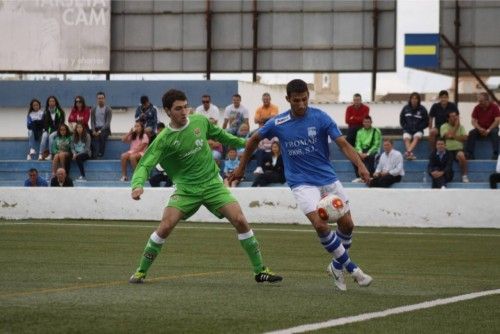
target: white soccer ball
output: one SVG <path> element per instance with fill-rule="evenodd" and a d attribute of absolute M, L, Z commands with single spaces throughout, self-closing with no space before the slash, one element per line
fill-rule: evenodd
<path fill-rule="evenodd" d="M 320 218 L 331 223 L 337 222 L 338 220 L 348 212 L 348 208 L 344 202 L 341 198 L 337 196 L 332 194 L 333 195 L 328 195 L 321 199 L 317 205 L 317 212 Z"/>

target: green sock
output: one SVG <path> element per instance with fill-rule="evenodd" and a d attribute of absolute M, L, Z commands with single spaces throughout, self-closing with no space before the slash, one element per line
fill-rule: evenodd
<path fill-rule="evenodd" d="M 262 257 L 257 239 L 254 236 L 252 231 L 238 235 L 241 245 L 249 257 L 255 274 L 261 272 L 264 267 Z"/>
<path fill-rule="evenodd" d="M 136 270 L 140 272 L 146 273 L 161 250 L 163 243 L 159 243 L 152 240 L 152 239 L 156 239 L 156 241 L 159 241 L 155 231 L 153 233 L 147 243 L 140 261 L 139 268 Z M 164 243 L 164 238 L 163 241 Z"/>

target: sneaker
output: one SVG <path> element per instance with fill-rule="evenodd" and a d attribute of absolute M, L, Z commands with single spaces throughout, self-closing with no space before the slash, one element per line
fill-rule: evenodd
<path fill-rule="evenodd" d="M 43 155 L 41 154 L 39 154 L 38 159 L 40 161 L 44 160 L 43 157 Z"/>
<path fill-rule="evenodd" d="M 77 181 L 83 182 L 87 181 L 85 177 L 83 176 L 79 176 L 77 179 Z"/>
<path fill-rule="evenodd" d="M 124 182 L 128 181 L 128 178 L 126 176 L 122 176 L 119 181 Z"/>
<path fill-rule="evenodd" d="M 52 160 L 52 154 L 49 154 L 46 158 L 46 160 L 50 160 L 48 161 Z"/>
<path fill-rule="evenodd" d="M 333 263 L 330 263 L 327 267 L 327 272 L 330 276 L 334 278 L 334 282 L 338 289 L 342 291 L 346 291 L 347 289 L 344 275 L 343 270 L 339 270 L 333 267 Z"/>
<path fill-rule="evenodd" d="M 418 158 L 411 152 L 409 152 L 409 154 L 407 158 L 407 160 L 415 160 Z"/>
<path fill-rule="evenodd" d="M 131 277 L 130 276 L 129 283 L 135 284 L 139 284 L 144 283 L 144 279 L 146 278 L 146 274 L 142 272 L 137 271 Z"/>
<path fill-rule="evenodd" d="M 464 183 L 468 183 L 470 182 L 468 177 L 467 175 L 463 175 L 462 178 L 462 182 Z"/>
<path fill-rule="evenodd" d="M 282 277 L 273 273 L 269 268 L 265 267 L 264 267 L 262 271 L 259 273 L 255 275 L 255 278 L 256 282 L 260 283 L 264 282 L 275 283 L 282 281 Z"/>
<path fill-rule="evenodd" d="M 27 156 L 27 160 L 32 160 L 32 158 L 31 154 L 28 154 Z"/>
<path fill-rule="evenodd" d="M 260 167 L 258 167 L 254 170 L 253 174 L 262 174 L 264 173 L 262 167 L 258 166 Z"/>
<path fill-rule="evenodd" d="M 351 181 L 353 183 L 361 183 L 364 181 L 360 178 L 356 178 Z"/>
<path fill-rule="evenodd" d="M 448 188 L 446 186 L 442 186 L 441 189 L 443 189 L 443 190 Z"/>
<path fill-rule="evenodd" d="M 358 267 L 351 273 L 351 275 L 356 283 L 360 286 L 362 287 L 366 287 L 370 285 L 373 279 L 372 278 L 372 277 L 366 274 Z"/>

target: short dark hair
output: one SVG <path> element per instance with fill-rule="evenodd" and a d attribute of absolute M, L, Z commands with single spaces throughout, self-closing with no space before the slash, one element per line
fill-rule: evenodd
<path fill-rule="evenodd" d="M 436 143 L 439 141 L 443 142 L 443 143 L 447 142 L 445 140 L 445 138 L 439 136 L 438 138 L 437 136 Z"/>
<path fill-rule="evenodd" d="M 393 144 L 393 140 L 391 138 L 387 138 L 387 137 L 383 139 L 383 142 L 387 142 L 391 143 L 391 146 Z"/>
<path fill-rule="evenodd" d="M 459 115 L 459 114 L 458 110 L 450 110 L 449 112 L 448 110 L 447 117 L 449 119 L 451 113 L 453 113 Z"/>
<path fill-rule="evenodd" d="M 33 172 L 38 174 L 38 170 L 35 168 L 30 168 L 28 171 L 29 174 L 33 173 Z"/>
<path fill-rule="evenodd" d="M 266 92 L 262 94 L 262 97 L 267 96 L 271 97 L 270 94 L 271 93 Z"/>
<path fill-rule="evenodd" d="M 287 96 L 290 97 L 292 93 L 301 93 L 308 92 L 308 88 L 306 82 L 300 79 L 294 79 L 287 84 L 286 88 Z"/>
<path fill-rule="evenodd" d="M 211 96 L 207 94 L 203 94 L 205 95 L 202 95 L 202 99 L 205 98 L 209 98 L 207 99 L 211 100 Z"/>
<path fill-rule="evenodd" d="M 372 117 L 368 115 L 367 115 L 363 118 L 366 119 L 370 119 L 368 120 L 372 121 Z"/>
<path fill-rule="evenodd" d="M 105 93 L 102 91 L 100 91 L 96 93 L 96 96 L 102 95 L 102 96 L 106 97 Z"/>
<path fill-rule="evenodd" d="M 140 97 L 140 103 L 143 104 L 147 102 L 149 102 L 149 97 L 145 95 L 144 95 Z"/>
<path fill-rule="evenodd" d="M 158 122 L 157 125 L 157 129 L 161 129 L 159 128 L 164 129 L 165 128 L 165 124 L 162 122 Z"/>
<path fill-rule="evenodd" d="M 233 97 L 236 97 L 241 99 L 241 95 L 240 95 L 236 93 L 236 94 L 233 95 Z"/>
<path fill-rule="evenodd" d="M 354 97 L 352 98 L 357 97 L 361 98 L 361 94 L 357 93 L 356 93 L 352 96 Z"/>
<path fill-rule="evenodd" d="M 187 101 L 187 98 L 184 92 L 174 89 L 170 89 L 163 95 L 162 100 L 163 107 L 170 110 L 174 102 L 178 100 L 181 101 Z"/>
<path fill-rule="evenodd" d="M 440 97 L 445 96 L 449 96 L 449 94 L 447 90 L 442 90 L 440 91 L 438 96 Z"/>

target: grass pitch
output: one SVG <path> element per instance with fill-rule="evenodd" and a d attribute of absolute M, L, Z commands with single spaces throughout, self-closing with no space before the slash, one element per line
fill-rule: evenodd
<path fill-rule="evenodd" d="M 180 223 L 169 239 L 154 264 L 144 285 L 129 285 L 127 280 L 136 267 L 145 244 L 156 223 L 94 221 L 0 221 L 0 333 L 44 332 L 49 333 L 85 332 L 105 333 L 132 332 L 173 333 L 256 333 L 287 328 L 463 294 L 500 288 L 500 230 L 356 228 L 351 257 L 368 273 L 374 277 L 374 283 L 369 288 L 359 288 L 349 279 L 347 292 L 338 292 L 325 272 L 330 257 L 321 248 L 311 226 L 281 225 L 252 225 L 261 245 L 266 264 L 284 277 L 284 282 L 274 285 L 260 285 L 254 281 L 249 262 L 229 224 L 206 224 Z M 500 294 L 472 300 L 317 331 L 321 333 L 498 333 L 500 329 Z"/>

